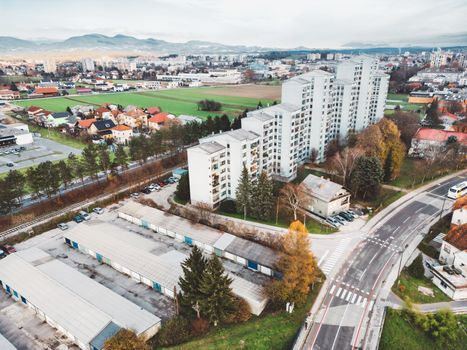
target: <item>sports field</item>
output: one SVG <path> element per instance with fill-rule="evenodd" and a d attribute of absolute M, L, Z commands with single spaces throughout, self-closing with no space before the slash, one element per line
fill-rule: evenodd
<path fill-rule="evenodd" d="M 247 108 L 251 109 L 257 107 L 259 100 L 265 106 L 280 98 L 280 87 L 271 87 L 272 89 L 265 88 L 260 85 L 244 85 L 239 87 L 239 91 L 236 90 L 238 86 L 228 87 L 214 87 L 184 88 L 167 90 L 113 93 L 81 96 L 73 96 L 17 101 L 16 104 L 25 107 L 33 105 L 39 106 L 51 111 L 64 111 L 66 108 L 81 104 L 91 104 L 97 107 L 107 103 L 111 104 L 130 105 L 141 107 L 159 106 L 164 111 L 172 113 L 176 115 L 184 114 L 193 115 L 201 117 L 213 116 L 225 113 L 232 117 L 236 116 L 240 112 Z M 205 98 L 214 100 L 222 104 L 222 110 L 217 112 L 210 112 L 198 111 L 197 102 Z"/>

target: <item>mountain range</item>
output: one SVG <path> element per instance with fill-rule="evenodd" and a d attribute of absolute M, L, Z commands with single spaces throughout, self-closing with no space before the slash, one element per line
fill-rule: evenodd
<path fill-rule="evenodd" d="M 181 43 L 170 42 L 152 38 L 142 39 L 120 34 L 113 36 L 108 36 L 100 34 L 88 34 L 71 37 L 62 41 L 28 40 L 5 36 L 0 36 L 0 53 L 52 52 L 70 52 L 80 50 L 119 51 L 147 52 L 170 54 L 195 54 L 218 53 L 257 53 L 273 51 L 308 51 L 313 50 L 305 47 L 286 49 L 271 48 L 255 46 L 229 45 L 206 41 L 198 41 L 194 40 Z M 408 48 L 429 49 L 437 47 L 467 46 L 467 33 L 457 33 L 459 34 L 440 35 L 433 37 L 428 37 L 402 41 L 388 42 L 350 42 L 342 45 L 341 51 L 361 49 L 369 49 L 373 52 L 377 52 L 380 47 L 382 52 L 387 52 L 387 48 Z M 326 51 L 324 48 L 316 51 Z M 333 49 L 327 51 L 337 51 Z"/>

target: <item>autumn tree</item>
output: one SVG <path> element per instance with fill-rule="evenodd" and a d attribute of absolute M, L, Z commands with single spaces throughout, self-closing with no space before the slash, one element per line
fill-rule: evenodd
<path fill-rule="evenodd" d="M 280 197 L 281 203 L 293 213 L 294 220 L 296 221 L 298 212 L 301 208 L 306 208 L 310 203 L 311 199 L 309 195 L 307 195 L 308 190 L 305 185 L 300 184 L 288 183 L 280 190 Z"/>
<path fill-rule="evenodd" d="M 127 329 L 122 328 L 114 335 L 105 342 L 104 347 L 105 349 L 114 350 L 151 350 L 150 346 L 147 344 L 143 338 L 137 336 L 134 331 Z"/>
<path fill-rule="evenodd" d="M 401 140 L 405 145 L 408 150 L 411 146 L 412 138 L 420 127 L 420 118 L 418 113 L 414 112 L 409 112 L 397 111 L 392 116 L 387 117 L 395 123 L 398 128 L 400 132 L 400 136 Z"/>
<path fill-rule="evenodd" d="M 359 148 L 351 148 L 345 147 L 342 151 L 337 153 L 326 162 L 326 167 L 330 173 L 335 175 L 341 179 L 342 179 L 342 185 L 346 187 L 349 185 L 351 175 L 355 167 L 356 161 L 359 156 L 363 154 L 363 150 Z"/>
<path fill-rule="evenodd" d="M 267 291 L 273 302 L 281 304 L 288 302 L 300 304 L 304 303 L 309 292 L 311 284 L 315 281 L 317 274 L 317 263 L 311 251 L 310 246 L 309 235 L 304 225 L 299 221 L 295 221 L 289 226 L 288 233 L 282 237 L 281 251 L 282 250 L 277 267 L 279 271 L 282 275 L 281 279 L 275 280 L 268 286 Z"/>
<path fill-rule="evenodd" d="M 438 104 L 438 100 L 434 100 L 429 106 L 426 111 L 426 119 L 425 117 L 426 122 L 432 126 L 437 126 L 441 124 L 441 121 L 439 117 Z"/>
<path fill-rule="evenodd" d="M 377 125 L 371 125 L 364 129 L 358 136 L 357 147 L 361 149 L 365 154 L 367 156 L 373 156 L 379 159 L 384 159 L 386 150 L 384 143 L 383 135 L 380 129 Z"/>

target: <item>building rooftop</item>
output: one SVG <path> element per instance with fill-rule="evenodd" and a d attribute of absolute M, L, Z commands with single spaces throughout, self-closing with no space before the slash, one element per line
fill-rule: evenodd
<path fill-rule="evenodd" d="M 326 201 L 330 201 L 334 199 L 337 193 L 343 189 L 343 186 L 339 184 L 333 182 L 328 179 L 323 178 L 316 176 L 310 173 L 301 183 L 306 186 L 310 191 L 313 196 L 320 198 Z"/>
<path fill-rule="evenodd" d="M 420 140 L 424 140 L 440 142 L 446 142 L 450 136 L 455 136 L 458 142 L 463 145 L 467 145 L 467 133 L 450 131 L 437 129 L 425 128 L 420 128 L 414 136 L 415 139 Z"/>
<path fill-rule="evenodd" d="M 16 350 L 16 347 L 11 344 L 1 333 L 0 336 L 0 349 L 5 350 Z"/>
<path fill-rule="evenodd" d="M 190 148 L 192 150 L 198 150 L 204 153 L 208 154 L 212 154 L 216 153 L 225 149 L 225 147 L 217 142 L 213 141 L 208 141 L 199 144 Z"/>

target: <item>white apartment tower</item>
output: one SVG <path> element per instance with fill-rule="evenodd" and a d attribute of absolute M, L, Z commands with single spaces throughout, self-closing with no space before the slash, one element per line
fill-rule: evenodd
<path fill-rule="evenodd" d="M 81 61 L 82 66 L 82 71 L 85 72 L 89 71 L 92 72 L 95 70 L 95 64 L 93 59 L 91 58 L 86 58 Z"/>
<path fill-rule="evenodd" d="M 312 71 L 285 81 L 282 86 L 282 103 L 250 112 L 242 121 L 241 129 L 208 137 L 200 140 L 200 145 L 188 149 L 188 159 L 191 195 L 192 202 L 204 201 L 215 207 L 221 199 L 234 198 L 237 184 L 244 163 L 251 170 L 250 174 L 254 177 L 258 176 L 262 171 L 282 181 L 289 181 L 295 178 L 298 166 L 309 159 L 312 151 L 316 151 L 317 161 L 324 161 L 326 148 L 330 141 L 337 139 L 345 139 L 349 132 L 359 131 L 379 121 L 384 115 L 389 80 L 389 76 L 378 71 L 378 59 L 370 57 L 360 56 L 338 64 L 335 73 L 319 70 Z M 226 186 L 220 189 L 220 196 L 217 190 L 217 169 L 212 168 L 221 158 L 221 153 L 225 159 Z M 256 155 L 234 156 L 232 150 L 236 146 L 243 150 L 257 150 Z M 219 174 L 221 183 L 223 177 Z"/>

